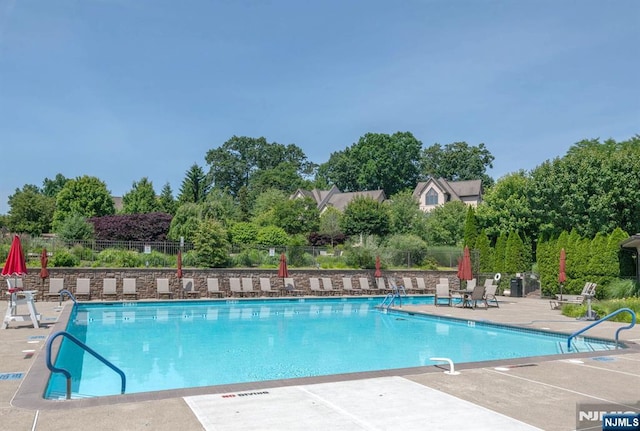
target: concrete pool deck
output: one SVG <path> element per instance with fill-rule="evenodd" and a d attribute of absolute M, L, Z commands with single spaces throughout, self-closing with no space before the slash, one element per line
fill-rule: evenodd
<path fill-rule="evenodd" d="M 0 428 L 10 430 L 58 430 L 62 429 L 123 430 L 151 429 L 155 430 L 298 429 L 369 429 L 505 429 L 496 424 L 512 429 L 576 430 L 576 404 L 612 403 L 640 409 L 640 325 L 620 333 L 620 338 L 631 347 L 617 351 L 583 353 L 560 357 L 552 356 L 456 365 L 459 375 L 448 375 L 438 366 L 289 380 L 265 382 L 68 401 L 44 401 L 34 389 L 33 380 L 42 380 L 45 339 L 54 329 L 54 322 L 71 308 L 68 300 L 60 310 L 57 302 L 38 302 L 37 307 L 43 318 L 43 327 L 36 329 L 26 323 L 11 322 L 9 329 L 0 331 L 0 408 Z M 559 311 L 550 309 L 549 302 L 541 299 L 500 297 L 500 308 L 463 309 L 454 307 L 406 306 L 403 310 L 452 317 L 570 333 L 591 323 L 562 316 Z M 625 324 L 604 322 L 584 335 L 612 339 L 616 329 Z"/>

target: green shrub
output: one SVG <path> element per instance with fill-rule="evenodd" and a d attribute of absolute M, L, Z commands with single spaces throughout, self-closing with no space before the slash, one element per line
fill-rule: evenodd
<path fill-rule="evenodd" d="M 240 267 L 258 267 L 263 262 L 263 258 L 266 253 L 255 249 L 249 249 L 241 251 L 238 255 L 233 256 L 233 266 Z"/>
<path fill-rule="evenodd" d="M 640 296 L 640 284 L 631 280 L 615 279 L 606 286 L 604 290 L 604 297 L 608 299 L 616 299 L 636 297 Z"/>
<path fill-rule="evenodd" d="M 342 256 L 325 256 L 321 255 L 316 257 L 316 261 L 320 266 L 320 268 L 325 269 L 345 269 L 349 267 Z"/>
<path fill-rule="evenodd" d="M 48 264 L 53 267 L 72 267 L 80 265 L 80 259 L 68 251 L 63 249 L 56 249 L 56 250 L 52 257 L 48 260 Z"/>
<path fill-rule="evenodd" d="M 75 256 L 81 261 L 92 261 L 93 259 L 93 252 L 91 249 L 84 247 L 81 245 L 76 245 L 74 246 L 73 246 L 70 252 Z"/>
<path fill-rule="evenodd" d="M 106 249 L 97 254 L 96 260 L 97 259 L 98 266 L 105 267 L 118 267 L 127 268 L 144 267 L 144 260 L 138 252 L 118 249 Z"/>
<path fill-rule="evenodd" d="M 199 262 L 198 254 L 195 250 L 191 250 L 187 252 L 182 254 L 182 259 L 183 267 L 195 267 L 199 266 L 198 262 Z M 173 266 L 177 266 L 177 259 L 173 259 L 172 267 Z"/>
<path fill-rule="evenodd" d="M 143 254 L 140 259 L 144 261 L 145 266 L 159 268 L 171 267 L 176 265 L 176 258 L 160 252 L 153 250 L 148 254 Z"/>
<path fill-rule="evenodd" d="M 636 315 L 640 314 L 640 298 L 629 298 L 625 299 L 616 299 L 592 302 L 592 310 L 597 313 L 600 318 L 612 313 L 622 308 L 628 308 L 634 311 Z M 587 309 L 586 305 L 565 304 L 562 309 L 562 314 L 568 317 L 573 317 L 578 318 L 586 315 Z M 612 321 L 630 323 L 631 321 L 631 315 L 625 312 L 608 319 Z"/>

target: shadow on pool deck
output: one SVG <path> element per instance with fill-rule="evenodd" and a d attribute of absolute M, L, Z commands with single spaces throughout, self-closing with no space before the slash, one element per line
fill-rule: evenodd
<path fill-rule="evenodd" d="M 167 391 L 68 401 L 44 401 L 41 396 L 48 374 L 44 361 L 44 340 L 53 330 L 63 330 L 62 322 L 54 329 L 53 323 L 59 318 L 63 322 L 71 309 L 69 301 L 59 310 L 57 302 L 38 302 L 37 306 L 45 327 L 39 329 L 12 323 L 9 329 L 0 332 L 0 373 L 26 373 L 22 378 L 0 380 L 0 413 L 3 429 L 20 430 L 38 430 L 81 429 L 89 426 L 92 430 L 122 429 L 186 430 L 205 429 L 183 397 L 208 394 L 232 394 L 269 388 L 369 379 L 387 376 L 400 376 L 545 430 L 571 430 L 576 428 L 576 404 L 609 402 L 640 407 L 640 401 L 637 388 L 640 382 L 640 325 L 620 333 L 622 339 L 630 348 L 617 351 L 594 352 L 562 356 L 552 356 L 456 365 L 461 374 L 457 376 L 446 375 L 439 366 L 386 371 L 377 373 L 364 373 Z M 420 312 L 471 320 L 488 321 L 537 329 L 571 333 L 591 323 L 562 316 L 559 311 L 550 309 L 548 301 L 537 299 L 500 297 L 501 308 L 466 309 L 428 305 L 403 307 L 403 311 Z M 610 339 L 622 324 L 605 322 L 588 331 L 585 335 Z M 328 429 L 320 417 L 307 424 L 302 416 L 298 421 L 301 429 Z M 414 406 L 432 416 L 427 406 Z M 255 429 L 278 429 L 277 424 L 272 428 L 256 425 Z M 351 389 L 355 398 L 359 391 Z M 396 423 L 402 425 L 401 414 Z M 410 398 L 401 401 L 411 404 Z"/>

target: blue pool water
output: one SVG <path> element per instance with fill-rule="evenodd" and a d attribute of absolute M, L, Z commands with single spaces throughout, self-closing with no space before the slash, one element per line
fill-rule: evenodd
<path fill-rule="evenodd" d="M 79 304 L 74 307 L 67 330 L 124 371 L 127 379 L 126 393 L 131 393 L 234 383 L 433 365 L 429 357 L 447 357 L 458 363 L 562 353 L 567 337 L 472 322 L 380 311 L 374 308 L 381 302 L 380 298 L 337 299 L 314 300 L 185 301 L 97 304 Z M 115 372 L 68 341 L 63 339 L 55 365 L 71 371 L 73 397 L 101 396 L 120 394 L 120 378 Z M 52 398 L 64 396 L 66 381 L 62 374 L 52 374 L 45 397 Z M 609 349 L 610 345 L 578 340 L 579 349 Z M 409 302 L 422 303 L 433 298 L 416 297 Z"/>

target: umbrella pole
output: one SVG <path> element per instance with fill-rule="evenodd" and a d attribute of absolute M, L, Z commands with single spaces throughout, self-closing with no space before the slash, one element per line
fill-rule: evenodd
<path fill-rule="evenodd" d="M 563 299 L 563 294 L 562 296 L 563 288 L 563 283 L 561 283 L 560 286 L 560 301 L 564 300 Z"/>

